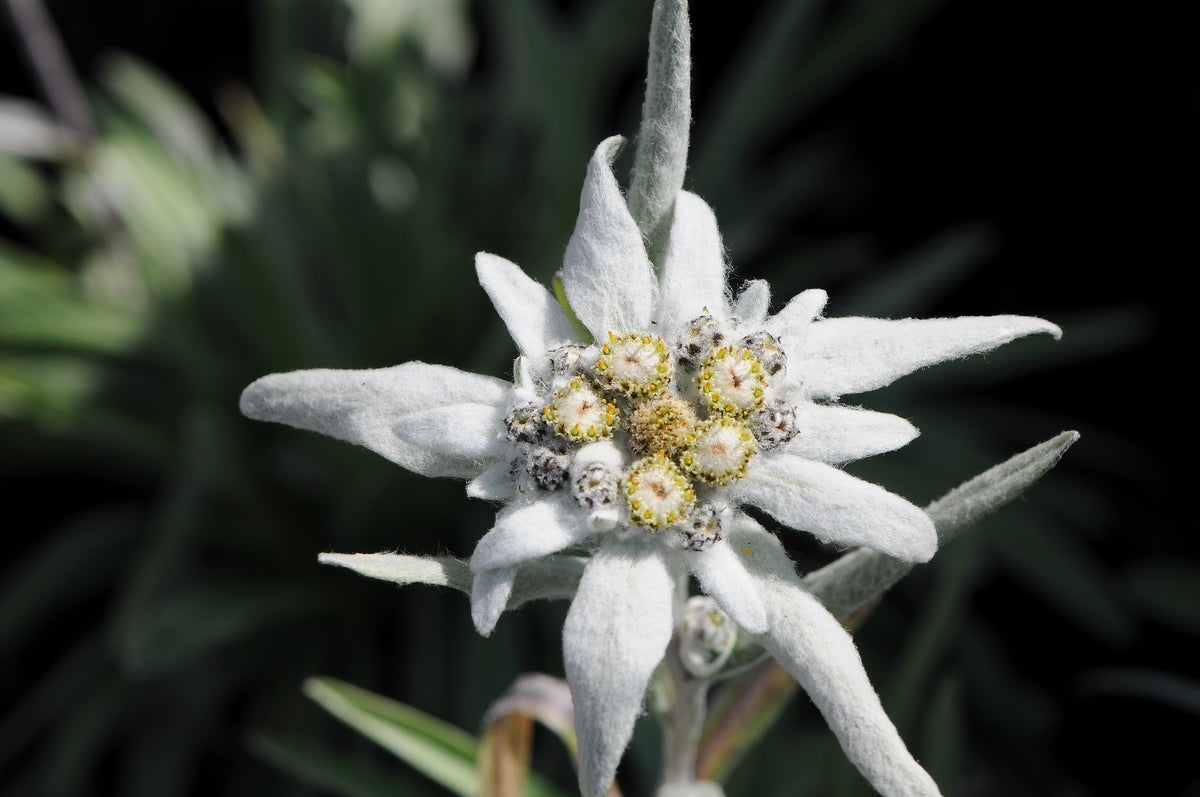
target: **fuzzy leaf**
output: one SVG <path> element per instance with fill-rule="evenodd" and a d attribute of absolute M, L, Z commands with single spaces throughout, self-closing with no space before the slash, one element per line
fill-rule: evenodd
<path fill-rule="evenodd" d="M 687 157 L 691 116 L 690 89 L 690 28 L 686 0 L 659 0 L 654 5 L 651 27 L 647 83 L 627 205 L 645 238 L 652 263 L 661 265 L 676 199 L 683 186 Z"/>
<path fill-rule="evenodd" d="M 1057 463 L 1063 454 L 1080 436 L 1077 432 L 1067 431 L 990 469 L 961 485 L 926 507 L 937 532 L 939 545 L 943 545 L 963 530 L 1020 495 Z M 855 611 L 887 590 L 909 571 L 912 565 L 873 550 L 863 548 L 850 553 L 804 578 L 805 584 L 835 616 L 844 621 Z"/>

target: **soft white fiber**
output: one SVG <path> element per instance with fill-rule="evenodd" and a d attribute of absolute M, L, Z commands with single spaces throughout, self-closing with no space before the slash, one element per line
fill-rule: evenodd
<path fill-rule="evenodd" d="M 684 551 L 683 555 L 691 571 L 696 577 L 705 593 L 716 599 L 724 610 L 742 629 L 755 636 L 767 630 L 767 613 L 758 582 L 747 572 L 736 551 L 726 542 L 720 541 L 703 551 Z"/>
<path fill-rule="evenodd" d="M 724 318 L 726 311 L 726 269 L 720 235 L 712 210 L 696 195 L 683 191 L 675 200 L 674 222 L 671 229 L 662 275 L 663 290 L 658 314 L 659 334 L 669 341 L 677 340 L 688 324 L 706 311 L 718 318 Z"/>
<path fill-rule="evenodd" d="M 576 227 L 568 243 L 563 262 L 563 286 L 572 309 L 596 339 L 604 339 L 610 330 L 617 333 L 646 330 L 657 304 L 657 281 L 644 247 L 640 230 L 630 214 L 610 166 L 624 141 L 619 135 L 602 141 L 590 161 L 582 191 Z"/>
<path fill-rule="evenodd" d="M 749 518 L 741 515 L 731 524 L 729 543 L 744 552 L 748 567 L 761 579 L 769 615 L 769 629 L 758 641 L 795 678 L 824 716 L 847 756 L 883 797 L 941 797 L 937 785 L 910 754 L 891 721 L 885 713 L 865 671 L 853 640 L 838 621 L 800 584 L 793 567 L 776 539 Z"/>
<path fill-rule="evenodd" d="M 247 386 L 240 399 L 241 412 L 252 419 L 285 423 L 363 446 L 416 473 L 428 476 L 475 477 L 484 469 L 479 462 L 445 452 L 440 445 L 430 447 L 401 439 L 394 431 L 396 422 L 406 414 L 466 402 L 505 407 L 512 386 L 504 381 L 443 366 L 412 362 L 392 367 L 369 370 L 338 370 L 320 369 L 268 375 Z"/>
<path fill-rule="evenodd" d="M 490 298 L 498 314 L 504 322 L 520 353 L 526 357 L 528 367 L 533 369 L 535 377 L 545 378 L 549 372 L 548 350 L 558 345 L 576 340 L 577 334 L 565 311 L 554 296 L 542 285 L 529 277 L 518 266 L 503 258 L 489 253 L 480 252 L 476 256 L 476 270 L 480 283 Z"/>
<path fill-rule="evenodd" d="M 564 624 L 563 645 L 566 673 L 574 701 L 579 754 L 579 783 L 583 797 L 605 797 L 641 709 L 648 681 L 664 654 L 673 629 L 672 611 L 674 583 L 662 549 L 655 540 L 613 540 L 600 549 L 587 565 Z"/>
<path fill-rule="evenodd" d="M 524 503 L 508 506 L 498 514 L 493 528 L 480 539 L 470 560 L 471 570 L 476 573 L 514 565 L 530 559 L 551 554 L 578 543 L 593 533 L 586 523 L 584 515 L 570 496 L 561 492 Z"/>
<path fill-rule="evenodd" d="M 489 636 L 509 601 L 517 571 L 516 567 L 507 567 L 475 573 L 471 593 L 471 611 L 473 623 L 481 636 Z"/>
<path fill-rule="evenodd" d="M 1062 332 L 1056 325 L 1038 318 L 1007 315 L 1001 316 L 889 320 L 851 317 L 821 320 L 810 326 L 799 350 L 787 349 L 789 357 L 789 379 L 801 379 L 813 398 L 832 398 L 876 389 L 920 368 L 982 352 L 1031 334 L 1046 333 L 1058 339 Z"/>
<path fill-rule="evenodd" d="M 838 405 L 822 405 L 799 399 L 793 405 L 797 428 L 801 431 L 786 447 L 786 453 L 825 463 L 839 464 L 898 449 L 915 439 L 919 434 L 915 426 L 906 420 L 894 415 Z"/>
<path fill-rule="evenodd" d="M 909 562 L 923 562 L 931 558 L 937 549 L 937 539 L 932 521 L 918 507 L 878 486 L 847 474 L 831 466 L 783 453 L 758 458 L 748 476 L 730 489 L 741 501 L 764 510 L 787 526 L 812 533 L 821 540 L 849 547 L 866 546 Z"/>

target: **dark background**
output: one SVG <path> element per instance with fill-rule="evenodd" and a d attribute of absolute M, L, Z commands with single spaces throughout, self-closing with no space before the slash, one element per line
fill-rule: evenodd
<path fill-rule="evenodd" d="M 1086 540 L 1100 563 L 1118 574 L 1135 558 L 1193 559 L 1199 548 L 1186 504 L 1194 471 L 1178 454 L 1192 446 L 1188 381 L 1195 364 L 1191 326 L 1193 202 L 1194 97 L 1185 27 L 1163 4 L 996 2 L 945 2 L 896 49 L 854 78 L 816 97 L 797 119 L 787 107 L 776 109 L 785 122 L 757 157 L 766 164 L 791 141 L 810 136 L 832 143 L 840 155 L 832 189 L 806 210 L 803 222 L 777 234 L 776 248 L 803 250 L 818 241 L 849 240 L 886 264 L 959 224 L 978 225 L 991 253 L 982 266 L 936 301 L 937 316 L 1016 312 L 1068 323 L 1113 312 L 1133 330 L 1123 339 L 1033 374 L 988 387 L 995 399 L 1035 416 L 1045 438 L 1062 428 L 1078 428 L 1084 436 L 1059 469 L 1103 494 L 1111 512 Z M 1026 680 L 1056 699 L 1062 712 L 1050 738 L 1049 756 L 1074 777 L 1064 794 L 1179 794 L 1195 783 L 1193 754 L 1200 739 L 1200 717 L 1164 702 L 1088 692 L 1085 675 L 1099 667 L 1129 665 L 1196 677 L 1200 656 L 1197 638 L 1149 617 L 1119 643 L 1079 631 L 1001 572 L 982 576 L 971 607 L 1000 631 L 1012 664 Z M 231 81 L 256 86 L 256 5 L 236 2 L 164 3 L 126 2 L 48 4 L 85 84 L 110 49 L 129 51 L 162 69 L 215 118 L 215 93 Z M 696 135 L 702 137 L 724 73 L 735 66 L 733 45 L 752 31 L 753 17 L 721 3 L 693 7 Z M 5 474 L 19 509 L 31 495 L 59 520 L 122 489 L 137 499 L 137 484 L 99 482 L 86 470 L 63 473 L 51 486 L 42 475 Z M 485 85 L 497 66 L 491 13 L 474 7 L 478 53 L 465 82 Z M 640 92 L 641 64 L 635 55 L 616 64 L 624 97 L 615 98 L 607 131 L 631 134 L 628 97 Z M 0 46 L 0 93 L 38 96 L 7 30 Z M 781 265 L 767 252 L 756 252 L 733 266 L 742 277 L 776 276 Z M 860 275 L 832 273 L 830 314 L 838 314 L 839 289 Z M 55 646 L 45 642 L 22 653 L 35 669 Z M 558 2 L 559 13 L 569 20 L 585 4 Z M 34 547 L 7 523 L 17 552 Z M 730 212 L 719 196 L 708 196 L 722 219 Z M 10 224 L 2 232 L 20 242 L 28 234 Z M 219 768 L 228 748 L 203 760 Z M 86 609 L 60 623 L 89 622 Z M 96 793 L 116 793 L 110 783 L 96 783 Z M 231 728 L 242 721 L 234 703 Z"/>

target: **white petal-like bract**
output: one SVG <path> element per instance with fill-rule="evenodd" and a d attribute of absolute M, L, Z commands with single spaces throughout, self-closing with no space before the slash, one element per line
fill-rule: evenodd
<path fill-rule="evenodd" d="M 537 375 L 544 378 L 550 366 L 545 353 L 552 348 L 575 340 L 576 332 L 565 311 L 554 296 L 542 285 L 529 277 L 518 266 L 499 256 L 481 252 L 476 255 L 476 269 L 480 284 L 488 294 L 498 314 L 504 322 L 520 353 L 525 356 Z"/>
<path fill-rule="evenodd" d="M 392 367 L 367 370 L 340 370 L 320 369 L 274 374 L 258 379 L 243 391 L 239 408 L 248 417 L 258 420 L 280 422 L 363 446 L 412 471 L 427 476 L 473 477 L 483 470 L 474 459 L 461 457 L 401 439 L 395 432 L 395 423 L 404 415 L 468 401 L 499 407 L 505 406 L 512 387 L 504 381 L 443 366 L 412 362 Z"/>
<path fill-rule="evenodd" d="M 563 627 L 564 666 L 573 697 L 579 752 L 579 781 L 583 797 L 605 797 L 620 759 L 630 739 L 652 673 L 662 659 L 673 630 L 672 611 L 674 582 L 661 546 L 654 540 L 610 541 L 594 555 L 585 570 Z"/>
<path fill-rule="evenodd" d="M 558 493 L 551 496 L 508 507 L 501 511 L 492 529 L 480 539 L 470 560 L 471 570 L 478 572 L 511 566 L 527 560 L 555 553 L 582 541 L 594 533 L 586 524 L 586 518 L 570 496 Z"/>
<path fill-rule="evenodd" d="M 746 479 L 736 484 L 733 491 L 743 502 L 764 510 L 786 525 L 812 533 L 821 540 L 848 547 L 866 546 L 906 561 L 924 562 L 931 558 L 937 549 L 936 533 L 931 519 L 916 506 L 878 486 L 847 474 L 831 466 L 782 453 L 762 458 Z"/>
<path fill-rule="evenodd" d="M 580 201 L 580 210 L 575 229 L 568 243 L 563 262 L 563 286 L 571 306 L 579 319 L 598 340 L 610 332 L 645 330 L 657 305 L 657 281 L 643 244 L 640 230 L 630 214 L 612 171 L 611 165 L 624 140 L 620 136 L 613 136 L 600 143 L 590 161 Z"/>
<path fill-rule="evenodd" d="M 810 326 L 800 351 L 790 351 L 791 367 L 801 374 L 807 389 L 813 398 L 833 398 L 880 388 L 907 374 L 930 365 L 983 352 L 1028 335 L 1043 333 L 1059 338 L 1062 330 L 1052 323 L 1033 317 L 1002 315 L 1001 316 L 890 320 L 852 317 L 823 320 Z"/>

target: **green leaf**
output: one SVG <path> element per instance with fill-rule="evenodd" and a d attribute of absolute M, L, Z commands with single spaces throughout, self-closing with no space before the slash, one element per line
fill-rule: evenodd
<path fill-rule="evenodd" d="M 557 300 L 566 312 L 574 327 L 581 341 L 585 344 L 591 343 L 593 338 L 590 332 L 577 316 L 570 304 L 565 292 L 565 288 L 560 274 L 556 274 L 552 282 L 553 291 Z"/>
<path fill-rule="evenodd" d="M 1127 572 L 1125 580 L 1126 593 L 1148 615 L 1156 620 L 1193 634 L 1200 634 L 1200 567 L 1187 562 L 1167 560 L 1154 560 L 1137 564 Z"/>
<path fill-rule="evenodd" d="M 1116 667 L 1092 671 L 1083 675 L 1081 679 L 1081 688 L 1085 693 L 1118 695 L 1148 699 L 1200 717 L 1200 681 L 1173 673 L 1146 668 Z"/>
<path fill-rule="evenodd" d="M 0 591 L 0 653 L 6 654 L 47 616 L 57 611 L 113 578 L 123 562 L 123 552 L 136 535 L 138 519 L 137 513 L 124 511 L 96 512 L 54 531 L 43 544 L 28 556 L 7 567 Z"/>
<path fill-rule="evenodd" d="M 78 301 L 47 301 L 8 302 L 0 316 L 0 346 L 50 348 L 73 351 L 116 355 L 127 352 L 134 347 L 148 330 L 145 321 L 126 309 L 84 304 Z"/>
<path fill-rule="evenodd" d="M 963 225 L 943 232 L 893 263 L 879 270 L 879 275 L 865 286 L 840 298 L 840 312 L 845 315 L 861 315 L 890 318 L 900 318 L 918 315 L 966 277 L 994 247 L 994 237 L 987 228 L 980 225 Z"/>
<path fill-rule="evenodd" d="M 945 793 L 954 793 L 964 758 L 964 740 L 966 736 L 963 686 L 962 679 L 953 673 L 941 679 L 925 712 L 921 760 L 926 769 Z"/>
<path fill-rule="evenodd" d="M 924 604 L 917 624 L 906 635 L 903 652 L 889 673 L 887 688 L 881 691 L 889 715 L 903 734 L 913 727 L 918 716 L 922 716 L 927 687 L 946 650 L 962 627 L 968 603 L 967 594 L 970 588 L 970 577 L 977 547 L 969 540 L 941 554 L 945 561 L 933 571 L 935 577 L 931 595 Z"/>
<path fill-rule="evenodd" d="M 0 721 L 0 768 L 25 747 L 33 737 L 62 717 L 71 715 L 75 705 L 102 687 L 111 672 L 111 667 L 105 659 L 105 647 L 101 632 L 93 632 L 75 643 L 74 647 L 52 664 L 34 684 L 26 684 L 16 702 L 6 707 L 4 716 Z"/>
<path fill-rule="evenodd" d="M 20 160 L 0 152 L 0 213 L 8 216 L 21 224 L 33 224 L 48 210 L 52 200 L 52 194 L 48 182 L 39 172 Z"/>
<path fill-rule="evenodd" d="M 1062 455 L 1079 437 L 1078 432 L 1068 431 L 1013 457 L 966 482 L 927 506 L 926 511 L 933 520 L 942 545 L 973 524 L 1019 496 L 1059 461 Z M 856 611 L 886 591 L 911 569 L 911 565 L 870 549 L 861 548 L 808 575 L 803 583 L 843 622 Z"/>
<path fill-rule="evenodd" d="M 14 299 L 28 300 L 34 298 L 63 297 L 71 289 L 72 277 L 68 270 L 38 254 L 0 239 L 0 301 L 4 302 L 6 311 Z"/>
<path fill-rule="evenodd" d="M 1092 634 L 1112 644 L 1125 644 L 1133 634 L 1132 622 L 1118 598 L 1119 593 L 1103 565 L 1089 549 L 1070 537 L 1049 528 L 1033 528 L 1023 526 L 1006 529 L 1002 534 L 990 535 L 988 541 L 1005 562 L 1010 572 L 1030 590 Z"/>
<path fill-rule="evenodd" d="M 455 727 L 413 708 L 334 679 L 324 678 L 310 678 L 304 685 L 305 694 L 334 716 L 409 764 L 430 778 L 461 797 L 472 797 L 478 794 L 479 786 L 476 770 L 477 739 Z"/>
<path fill-rule="evenodd" d="M 324 602 L 311 588 L 272 584 L 256 580 L 245 584 L 205 585 L 158 597 L 133 619 L 122 639 L 121 654 L 125 664 L 141 675 L 163 672 L 202 655 L 214 647 L 234 641 L 286 618 L 322 610 Z"/>
<path fill-rule="evenodd" d="M 309 786 L 331 792 L 342 797 L 394 797 L 399 794 L 425 797 L 433 792 L 375 766 L 311 742 L 285 738 L 271 734 L 257 734 L 250 738 L 250 748 L 267 762 Z"/>

